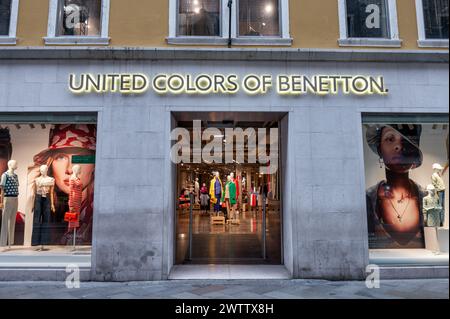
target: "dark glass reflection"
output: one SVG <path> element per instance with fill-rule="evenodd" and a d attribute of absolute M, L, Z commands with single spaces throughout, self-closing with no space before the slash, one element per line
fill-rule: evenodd
<path fill-rule="evenodd" d="M 0 36 L 8 36 L 9 34 L 10 19 L 11 9 L 11 0 L 0 0 Z"/>
<path fill-rule="evenodd" d="M 449 4 L 449 0 L 423 0 L 424 18 L 426 38 L 431 39 L 449 39 L 449 10 L 448 12 Z"/>
<path fill-rule="evenodd" d="M 279 15 L 279 0 L 239 0 L 239 36 L 280 36 Z"/>
<path fill-rule="evenodd" d="M 178 23 L 178 36 L 220 36 L 220 0 L 179 0 Z"/>

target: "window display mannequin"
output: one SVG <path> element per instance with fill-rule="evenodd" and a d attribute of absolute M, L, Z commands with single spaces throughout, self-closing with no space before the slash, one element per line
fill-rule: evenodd
<path fill-rule="evenodd" d="M 47 175 L 48 171 L 48 166 L 43 164 L 40 168 L 40 176 L 36 179 L 34 184 L 35 202 L 33 212 L 33 223 L 32 246 L 42 246 L 37 250 L 44 250 L 44 245 L 50 245 L 50 229 L 51 213 L 55 213 L 54 196 L 55 179 Z"/>
<path fill-rule="evenodd" d="M 239 198 L 240 193 L 239 182 L 239 178 L 235 178 L 235 174 L 232 172 L 231 174 L 230 172 L 231 179 L 234 184 L 235 182 L 236 190 L 236 198 Z"/>
<path fill-rule="evenodd" d="M 81 210 L 83 185 L 80 178 L 81 172 L 81 166 L 75 164 L 72 168 L 73 173 L 70 179 L 69 184 L 70 189 L 69 198 L 69 211 L 72 213 L 77 213 L 79 214 Z M 69 222 L 69 229 L 75 229 L 79 227 L 79 221 L 75 222 Z"/>
<path fill-rule="evenodd" d="M 423 204 L 424 224 L 428 227 L 441 227 L 441 218 L 442 204 L 434 186 L 431 184 L 427 186 L 428 195 L 423 199 Z"/>
<path fill-rule="evenodd" d="M 235 219 L 235 215 L 236 195 L 236 185 L 232 180 L 232 179 L 231 175 L 227 177 L 227 183 L 225 184 L 224 191 L 222 199 L 222 201 L 226 203 L 227 211 L 227 218 L 232 221 Z"/>
<path fill-rule="evenodd" d="M 15 172 L 18 167 L 17 160 L 10 160 L 8 163 L 8 170 L 1 175 L 0 189 L 3 205 L 3 213 L 0 238 L 0 247 L 10 246 L 14 244 L 14 238 L 16 215 L 18 210 L 19 180 L 17 175 Z"/>
<path fill-rule="evenodd" d="M 200 194 L 200 189 L 199 178 L 195 178 L 194 189 L 195 199 L 195 203 L 198 204 L 199 204 Z"/>
<path fill-rule="evenodd" d="M 214 178 L 211 180 L 210 185 L 210 198 L 212 203 L 214 203 L 214 212 L 217 214 L 221 211 L 220 202 L 222 195 L 222 183 L 220 179 L 220 175 L 218 171 L 214 173 Z"/>
<path fill-rule="evenodd" d="M 443 226 L 445 221 L 444 222 L 445 216 L 445 189 L 446 189 L 444 181 L 442 178 L 442 173 L 444 169 L 440 164 L 436 163 L 434 164 L 433 165 L 433 173 L 431 179 L 436 193 L 439 198 L 441 207 L 440 217 L 440 226 Z"/>
<path fill-rule="evenodd" d="M 208 190 L 205 183 L 204 182 L 200 190 L 200 203 L 202 212 L 206 213 L 204 214 L 208 213 L 209 209 L 209 199 Z"/>

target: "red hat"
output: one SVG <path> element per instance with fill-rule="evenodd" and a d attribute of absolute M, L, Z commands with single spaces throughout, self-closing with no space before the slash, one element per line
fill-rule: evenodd
<path fill-rule="evenodd" d="M 96 150 L 96 125 L 90 124 L 59 124 L 61 125 L 56 125 L 50 130 L 49 139 L 49 147 L 34 157 L 35 162 L 42 162 L 38 160 L 45 157 L 53 151 L 56 150 L 70 148 L 79 148 L 94 151 Z"/>

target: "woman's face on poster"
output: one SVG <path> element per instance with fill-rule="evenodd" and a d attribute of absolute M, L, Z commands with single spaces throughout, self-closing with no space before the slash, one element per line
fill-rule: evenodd
<path fill-rule="evenodd" d="M 380 149 L 381 155 L 385 164 L 387 168 L 395 172 L 402 173 L 408 172 L 412 168 L 413 168 L 419 156 L 419 151 L 407 140 L 398 132 L 392 128 L 386 127 L 382 130 Z"/>
<path fill-rule="evenodd" d="M 74 164 L 72 164 L 72 157 L 76 155 L 88 155 L 92 154 L 88 151 L 84 153 L 80 153 L 74 154 L 69 152 L 61 152 L 56 154 L 53 159 L 52 166 L 53 177 L 55 178 L 55 183 L 60 190 L 69 195 L 70 189 L 70 178 L 73 173 L 72 168 Z M 94 174 L 95 164 L 77 164 L 81 166 L 81 171 L 80 178 L 82 182 L 83 188 L 85 188 L 93 182 L 93 178 Z"/>

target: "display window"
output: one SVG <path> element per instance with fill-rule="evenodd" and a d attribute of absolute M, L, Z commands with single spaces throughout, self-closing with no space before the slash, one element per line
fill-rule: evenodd
<path fill-rule="evenodd" d="M 0 248 L 34 247 L 39 250 L 48 250 L 55 246 L 90 246 L 92 241 L 93 205 L 95 172 L 96 124 L 73 124 L 21 123 L 19 124 L 0 124 L 0 191 L 1 229 Z"/>
<path fill-rule="evenodd" d="M 427 249 L 439 253 L 442 240 L 439 235 L 441 230 L 448 229 L 448 146 L 449 141 L 448 120 L 431 123 L 427 121 L 421 121 L 420 117 L 410 121 L 394 120 L 388 118 L 385 122 L 370 121 L 363 126 L 366 187 L 366 199 L 370 249 Z"/>

